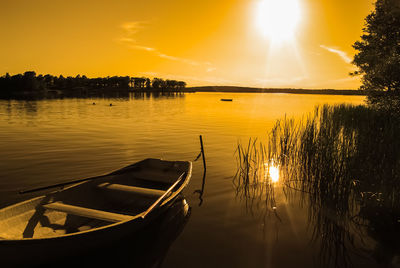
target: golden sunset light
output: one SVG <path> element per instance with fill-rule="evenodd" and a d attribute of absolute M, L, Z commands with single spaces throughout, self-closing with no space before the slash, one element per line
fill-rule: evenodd
<path fill-rule="evenodd" d="M 272 166 L 269 171 L 271 179 L 272 182 L 275 183 L 279 181 L 279 168 L 274 166 Z"/>
<path fill-rule="evenodd" d="M 261 267 L 360 268 L 400 267 L 400 82 L 400 0 L 76 0 L 1 0 L 0 17 L 0 206 L 0 258 L 2 267 L 158 267 L 257 268 Z"/>
<path fill-rule="evenodd" d="M 364 18 L 373 8 L 373 0 L 335 1 L 292 0 L 210 1 L 137 1 L 44 1 L 4 0 L 0 12 L 0 29 L 3 35 L 0 47 L 0 73 L 16 74 L 32 69 L 38 73 L 69 76 L 86 75 L 90 77 L 120 75 L 160 77 L 187 81 L 188 86 L 211 85 L 234 85 L 238 86 L 355 89 L 360 85 L 359 78 L 349 77 L 348 73 L 355 69 L 348 60 L 355 54 L 352 45 L 360 36 Z"/>
<path fill-rule="evenodd" d="M 267 163 L 266 166 L 267 172 L 266 176 L 269 182 L 276 183 L 279 181 L 279 176 L 280 178 L 279 171 L 279 166 L 276 165 L 272 163 Z"/>
<path fill-rule="evenodd" d="M 278 43 L 286 41 L 292 41 L 295 36 L 296 29 L 301 19 L 301 12 L 298 0 L 283 0 L 279 1 L 269 0 L 264 0 L 259 2 L 256 12 L 257 12 L 257 25 L 261 33 L 269 39 L 270 39 L 272 43 Z"/>

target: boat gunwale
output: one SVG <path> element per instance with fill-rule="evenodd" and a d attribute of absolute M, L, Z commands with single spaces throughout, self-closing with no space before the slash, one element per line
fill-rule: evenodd
<path fill-rule="evenodd" d="M 35 238 L 7 239 L 0 239 L 0 244 L 11 244 L 26 243 L 40 241 L 45 241 L 68 238 L 71 237 L 103 230 L 109 228 L 113 228 L 118 226 L 124 224 L 130 223 L 134 221 L 138 221 L 144 222 L 148 218 L 144 218 L 140 217 L 145 213 L 145 211 L 135 215 L 133 215 L 131 219 L 124 220 L 122 221 L 109 224 L 91 229 L 82 231 L 54 236 Z M 157 160 L 169 162 L 183 162 L 188 164 L 187 170 L 184 171 L 185 175 L 185 178 L 178 189 L 175 191 L 167 198 L 156 208 L 153 210 L 158 210 L 164 207 L 179 195 L 189 182 L 192 174 L 192 161 L 171 161 L 152 158 L 148 158 L 133 164 L 114 171 L 103 176 L 113 175 L 117 175 L 126 169 L 134 167 L 135 165 L 143 162 L 147 160 Z M 90 182 L 92 180 L 87 180 L 70 185 L 59 190 L 53 191 L 47 194 L 29 199 L 6 207 L 0 209 L 0 211 L 25 204 L 37 200 L 42 199 L 49 195 L 61 192 L 71 188 L 76 187 L 82 184 Z M 152 216 L 155 214 L 150 212 Z"/>

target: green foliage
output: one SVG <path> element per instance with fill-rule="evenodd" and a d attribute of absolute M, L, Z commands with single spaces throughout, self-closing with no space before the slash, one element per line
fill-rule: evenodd
<path fill-rule="evenodd" d="M 361 37 L 361 41 L 355 42 L 353 46 L 358 52 L 354 57 L 353 63 L 358 67 L 358 71 L 354 72 L 353 75 L 362 75 L 362 85 L 361 89 L 368 90 L 389 91 L 393 90 L 400 91 L 400 1 L 396 0 L 377 0 L 374 11 L 366 17 L 365 22 L 364 33 Z"/>

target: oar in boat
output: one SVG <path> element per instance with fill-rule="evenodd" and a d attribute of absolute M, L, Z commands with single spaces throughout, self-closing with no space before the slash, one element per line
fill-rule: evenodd
<path fill-rule="evenodd" d="M 141 218 L 145 218 L 151 211 L 160 205 L 162 200 L 176 187 L 183 178 L 186 172 L 183 172 L 175 183 L 161 196 L 141 215 Z"/>
<path fill-rule="evenodd" d="M 108 174 L 104 175 L 102 175 L 94 177 L 87 178 L 74 180 L 72 181 L 61 183 L 56 184 L 42 187 L 32 189 L 24 190 L 19 191 L 19 194 L 22 194 L 34 192 L 38 191 L 45 190 L 53 188 L 60 187 L 72 184 L 86 181 L 96 179 L 102 178 L 110 175 Z"/>

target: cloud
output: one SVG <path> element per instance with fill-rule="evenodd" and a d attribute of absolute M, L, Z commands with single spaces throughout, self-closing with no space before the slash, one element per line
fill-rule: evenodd
<path fill-rule="evenodd" d="M 140 45 L 135 38 L 135 36 L 140 30 L 144 29 L 146 24 L 148 24 L 148 22 L 142 21 L 133 21 L 131 22 L 126 22 L 119 26 L 124 30 L 123 35 L 123 36 L 118 39 L 119 42 L 124 44 L 128 46 L 129 48 L 133 49 L 149 51 L 156 51 L 156 49 L 152 47 Z"/>
<path fill-rule="evenodd" d="M 131 22 L 126 22 L 121 25 L 121 28 L 125 30 L 129 35 L 135 34 L 140 30 L 144 28 L 146 24 L 148 24 L 147 22 L 143 21 L 133 21 Z"/>
<path fill-rule="evenodd" d="M 130 48 L 138 50 L 143 50 L 147 51 L 152 52 L 156 51 L 156 49 L 151 47 L 149 47 L 138 45 L 134 45 L 130 46 Z"/>
<path fill-rule="evenodd" d="M 156 53 L 159 57 L 173 61 L 176 61 L 191 65 L 195 66 L 199 66 L 206 63 L 202 63 L 188 59 L 178 57 L 167 55 L 163 53 L 159 52 Z"/>
<path fill-rule="evenodd" d="M 328 46 L 320 45 L 320 47 L 332 53 L 336 54 L 342 58 L 346 63 L 351 63 L 352 61 L 352 60 L 347 54 L 347 53 L 338 49 L 329 47 Z"/>
<path fill-rule="evenodd" d="M 137 50 L 142 50 L 150 52 L 154 55 L 167 60 L 179 62 L 190 65 L 195 66 L 202 66 L 206 67 L 206 71 L 209 72 L 213 71 L 217 68 L 211 66 L 213 65 L 209 62 L 200 62 L 189 59 L 183 58 L 178 57 L 166 54 L 156 49 L 156 48 L 139 44 L 138 43 L 134 36 L 136 34 L 141 30 L 145 28 L 145 26 L 149 22 L 137 21 L 130 22 L 126 22 L 119 26 L 124 30 L 124 35 L 118 39 L 119 42 L 124 44 L 128 46 L 129 48 Z"/>
<path fill-rule="evenodd" d="M 132 38 L 126 37 L 122 37 L 118 39 L 119 41 L 129 43 L 135 43 L 136 41 Z"/>

